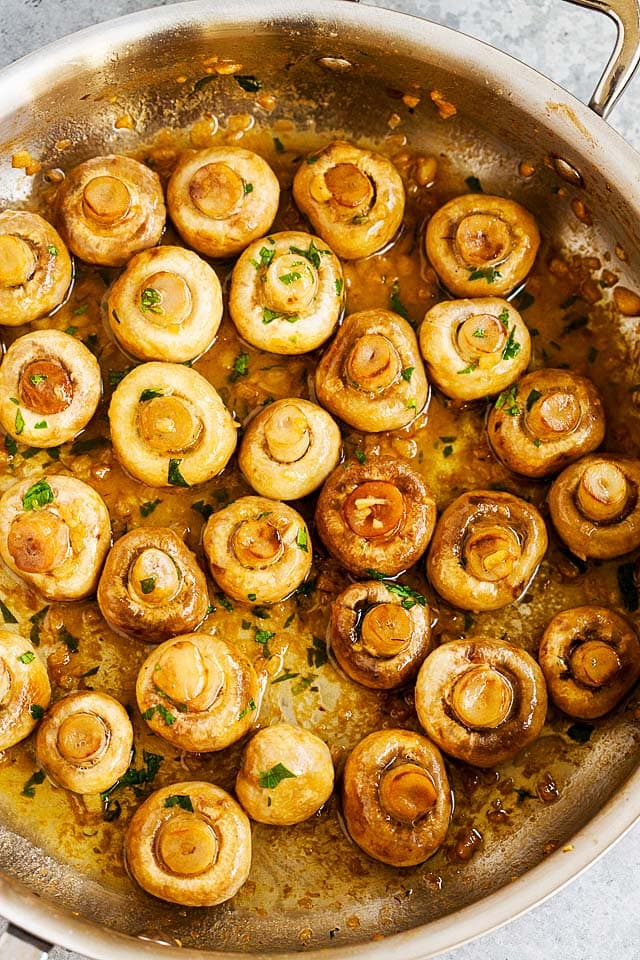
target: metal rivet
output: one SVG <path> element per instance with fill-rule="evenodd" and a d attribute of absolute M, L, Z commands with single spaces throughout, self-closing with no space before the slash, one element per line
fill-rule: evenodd
<path fill-rule="evenodd" d="M 558 175 L 567 182 L 575 186 L 584 187 L 585 185 L 583 177 L 577 168 L 561 157 L 557 156 L 553 156 L 553 166 Z"/>

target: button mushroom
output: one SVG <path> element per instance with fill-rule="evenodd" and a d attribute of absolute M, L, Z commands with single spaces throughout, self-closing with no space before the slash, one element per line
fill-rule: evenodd
<path fill-rule="evenodd" d="M 122 266 L 133 254 L 158 244 L 164 229 L 166 214 L 163 193 L 158 175 L 143 164 L 129 157 L 113 155 L 89 159 L 71 170 L 58 190 L 57 201 L 60 232 L 74 254 L 86 262 L 103 266 Z"/>
<path fill-rule="evenodd" d="M 411 423 L 424 408 L 428 397 L 428 386 L 416 337 L 409 323 L 389 310 L 377 309 L 358 312 L 347 317 L 317 367 L 315 379 L 316 392 L 320 403 L 338 417 L 358 430 L 369 432 L 399 429 Z"/>
<path fill-rule="evenodd" d="M 359 576 L 375 571 L 386 576 L 395 576 L 415 563 L 425 551 L 433 532 L 436 516 L 435 502 L 423 479 L 407 462 L 391 457 L 370 458 L 363 464 L 351 462 L 341 465 L 329 476 L 319 495 L 316 511 L 316 523 L 319 534 L 330 553 L 347 569 Z"/>
<path fill-rule="evenodd" d="M 33 730 L 49 704 L 51 697 L 51 690 L 47 671 L 38 654 L 31 643 L 10 630 L 0 628 L 0 750 L 5 750 L 25 739 Z"/>
<path fill-rule="evenodd" d="M 253 152 L 236 146 L 217 146 L 206 150 L 185 153 L 176 166 L 167 188 L 167 204 L 173 222 L 183 239 L 198 252 L 213 258 L 225 258 L 235 256 L 253 241 L 268 232 L 277 212 L 279 200 L 279 183 L 274 173 L 264 159 Z"/>
<path fill-rule="evenodd" d="M 13 484 L 0 499 L 0 555 L 11 571 L 50 600 L 61 601 L 82 599 L 95 592 L 103 563 L 111 544 L 111 524 L 108 510 L 100 495 L 87 484 L 72 477 L 53 475 L 35 480 L 31 478 Z"/>
<path fill-rule="evenodd" d="M 393 239 L 401 224 L 404 212 L 405 194 L 401 177 L 392 162 L 378 153 L 357 147 L 347 142 L 335 141 L 326 146 L 323 150 L 306 158 L 299 166 L 293 181 L 293 196 L 298 207 L 308 218 L 316 231 L 335 251 L 342 259 L 355 259 L 368 256 L 378 251 Z"/>
<path fill-rule="evenodd" d="M 444 842 L 451 815 L 450 790 L 443 761 L 439 751 L 426 737 L 412 731 L 400 729 L 384 729 L 370 734 L 356 746 L 347 760 L 343 776 L 342 803 L 346 826 L 351 837 L 370 857 L 396 867 L 414 866 L 427 860 Z"/>
<path fill-rule="evenodd" d="M 251 830 L 249 820 L 237 802 L 221 788 L 209 782 L 192 781 L 175 783 L 156 791 L 144 801 L 134 814 L 126 834 L 125 847 L 127 865 L 137 883 L 150 894 L 166 901 L 187 906 L 215 906 L 234 896 L 247 879 L 251 864 Z"/>
<path fill-rule="evenodd" d="M 419 721 L 427 733 L 444 752 L 472 765 L 485 768 L 497 766 L 512 758 L 527 745 L 537 738 L 545 722 L 547 698 L 544 676 L 539 666 L 526 651 L 508 642 L 476 637 L 465 640 L 447 642 L 432 652 L 421 667 L 416 684 L 415 703 Z"/>
<path fill-rule="evenodd" d="M 258 679 L 253 666 L 235 647 L 220 638 L 204 633 L 192 633 L 179 636 L 165 642 L 152 651 L 141 667 L 136 684 L 136 697 L 141 714 L 153 732 L 185 751 L 201 753 L 219 751 L 243 737 L 255 722 L 259 697 Z"/>
<path fill-rule="evenodd" d="M 426 251 L 430 262 L 446 288 L 457 297 L 477 297 L 502 296 L 508 294 L 524 280 L 532 268 L 540 242 L 540 236 L 535 220 L 529 212 L 517 202 L 500 197 L 474 193 L 455 198 L 444 204 L 429 220 L 426 232 Z"/>
<path fill-rule="evenodd" d="M 622 616 L 609 609 L 592 606 L 584 606 L 563 611 L 554 617 L 546 628 L 539 650 L 538 658 L 546 680 L 551 698 L 557 707 L 570 716 L 587 720 L 600 717 L 614 708 L 640 677 L 640 645 L 636 632 Z"/>
<path fill-rule="evenodd" d="M 93 354 L 79 341 L 66 333 L 50 329 L 34 331 L 19 338 L 9 348 L 0 367 L 0 421 L 5 430 L 14 438 L 29 445 L 41 448 L 53 447 L 73 439 L 89 422 L 96 410 L 102 394 L 102 380 L 99 366 Z"/>
<path fill-rule="evenodd" d="M 32 321 L 51 312 L 63 302 L 72 280 L 72 266 L 69 254 L 60 236 L 50 224 L 37 214 L 25 211 L 4 210 L 0 215 L 0 324 L 8 326 L 18 326 Z"/>
<path fill-rule="evenodd" d="M 443 598 L 455 607 L 474 611 L 499 609 L 518 600 L 527 589 L 546 551 L 548 540 L 545 524 L 537 509 L 525 501 L 506 492 L 477 490 L 467 492 L 456 499 L 447 507 L 436 526 L 427 561 L 427 574 L 432 585 Z"/>

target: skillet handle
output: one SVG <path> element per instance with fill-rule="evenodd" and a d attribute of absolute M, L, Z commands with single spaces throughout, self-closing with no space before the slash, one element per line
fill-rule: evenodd
<path fill-rule="evenodd" d="M 0 938 L 0 960 L 47 960 L 52 946 L 10 924 Z"/>
<path fill-rule="evenodd" d="M 614 50 L 589 104 L 596 113 L 605 118 L 624 91 L 640 62 L 640 0 L 567 0 L 577 5 L 593 9 L 606 14 L 615 22 L 617 29 L 617 38 Z"/>

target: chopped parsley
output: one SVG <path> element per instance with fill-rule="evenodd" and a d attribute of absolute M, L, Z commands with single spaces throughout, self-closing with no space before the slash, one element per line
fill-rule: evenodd
<path fill-rule="evenodd" d="M 85 314 L 88 310 L 88 304 L 84 303 L 77 307 L 73 312 L 73 316 L 79 316 Z"/>
<path fill-rule="evenodd" d="M 283 143 L 279 137 L 275 136 L 273 138 L 274 145 L 277 153 L 281 153 L 285 152 L 285 147 Z"/>
<path fill-rule="evenodd" d="M 155 289 L 151 287 L 143 289 L 140 299 L 141 310 L 147 310 L 156 314 L 159 314 L 163 312 L 161 304 L 162 299 L 160 293 Z"/>
<path fill-rule="evenodd" d="M 498 320 L 502 323 L 506 330 L 508 329 L 509 321 L 509 310 L 505 307 L 498 316 Z"/>
<path fill-rule="evenodd" d="M 479 365 L 479 359 L 475 359 L 470 362 L 468 366 L 462 369 L 457 371 L 457 375 L 465 375 L 469 374 L 473 372 L 477 369 Z"/>
<path fill-rule="evenodd" d="M 524 290 L 516 297 L 515 305 L 519 312 L 523 312 L 535 303 L 535 297 L 531 295 L 528 291 Z"/>
<path fill-rule="evenodd" d="M 176 716 L 169 711 L 163 704 L 159 703 L 145 710 L 142 714 L 143 719 L 147 720 L 151 720 L 155 713 L 157 712 L 167 726 L 172 726 L 176 721 Z"/>
<path fill-rule="evenodd" d="M 515 340 L 515 327 L 512 327 L 506 344 L 502 352 L 502 360 L 511 360 L 515 358 L 520 351 L 521 347 L 520 343 Z"/>
<path fill-rule="evenodd" d="M 252 265 L 257 269 L 268 268 L 273 260 L 275 253 L 275 248 L 269 248 L 264 246 L 260 248 L 258 255 L 260 260 L 251 260 Z"/>
<path fill-rule="evenodd" d="M 230 382 L 235 382 L 242 376 L 246 376 L 249 371 L 249 357 L 247 353 L 243 352 L 234 359 L 233 369 L 228 378 Z"/>
<path fill-rule="evenodd" d="M 465 183 L 469 189 L 473 193 L 482 193 L 483 191 L 480 180 L 475 176 L 470 176 L 465 179 Z"/>
<path fill-rule="evenodd" d="M 144 595 L 147 595 L 153 592 L 155 588 L 156 578 L 155 576 L 151 576 L 140 580 L 140 584 L 141 590 Z"/>
<path fill-rule="evenodd" d="M 490 284 L 494 283 L 496 279 L 502 276 L 499 271 L 492 267 L 487 268 L 471 269 L 468 279 L 470 281 L 474 281 L 482 279 L 486 280 Z"/>
<path fill-rule="evenodd" d="M 46 479 L 41 479 L 30 486 L 24 494 L 22 498 L 22 506 L 25 511 L 33 510 L 37 507 L 43 507 L 54 501 L 54 493 Z"/>
<path fill-rule="evenodd" d="M 442 453 L 444 458 L 448 458 L 453 452 L 453 446 L 449 444 L 443 447 Z"/>
<path fill-rule="evenodd" d="M 321 261 L 321 255 L 326 254 L 330 254 L 331 251 L 327 249 L 323 250 L 317 248 L 314 241 L 312 238 L 307 249 L 298 248 L 293 245 L 289 247 L 290 252 L 305 257 L 313 266 L 317 270 L 319 270 Z"/>
<path fill-rule="evenodd" d="M 18 622 L 17 618 L 14 615 L 11 611 L 1 599 L 0 601 L 0 610 L 4 623 L 9 623 L 14 624 Z M 27 660 L 22 662 L 28 662 Z"/>
<path fill-rule="evenodd" d="M 4 446 L 7 453 L 10 458 L 14 457 L 17 453 L 17 444 L 13 437 L 9 434 L 5 434 L 4 441 Z"/>
<path fill-rule="evenodd" d="M 216 601 L 226 610 L 229 612 L 233 612 L 233 606 L 229 600 L 224 593 L 220 592 L 215 595 Z"/>
<path fill-rule="evenodd" d="M 46 429 L 48 426 L 47 421 L 46 423 L 45 419 L 34 424 L 34 429 Z"/>
<path fill-rule="evenodd" d="M 262 317 L 262 321 L 265 325 L 269 324 L 275 320 L 283 318 L 284 314 L 280 312 L 269 309 L 271 308 L 263 307 Z"/>
<path fill-rule="evenodd" d="M 402 370 L 401 375 L 403 380 L 407 382 L 410 382 L 413 373 L 415 369 L 414 367 L 407 367 Z"/>
<path fill-rule="evenodd" d="M 172 458 L 169 460 L 168 471 L 168 483 L 171 485 L 183 487 L 189 487 L 190 485 L 183 476 L 179 468 L 182 461 L 181 459 L 176 459 Z"/>
<path fill-rule="evenodd" d="M 278 279 L 286 286 L 301 279 L 302 275 L 297 271 L 293 270 L 286 274 L 280 275 Z"/>
<path fill-rule="evenodd" d="M 212 506 L 202 499 L 191 504 L 191 509 L 199 513 L 207 521 L 214 511 Z"/>
<path fill-rule="evenodd" d="M 308 666 L 317 669 L 328 662 L 328 657 L 327 646 L 324 640 L 320 637 L 314 635 L 312 639 L 312 646 L 307 647 L 307 658 Z"/>
<path fill-rule="evenodd" d="M 513 385 L 512 387 L 501 392 L 495 402 L 494 406 L 496 410 L 504 409 L 505 413 L 514 417 L 520 415 L 520 410 L 517 403 L 517 385 Z"/>
<path fill-rule="evenodd" d="M 22 663 L 26 665 L 32 663 L 35 659 L 35 654 L 31 651 L 26 651 L 16 658 Z"/>
<path fill-rule="evenodd" d="M 297 536 L 296 541 L 297 546 L 304 552 L 308 552 L 308 537 L 307 532 L 305 527 L 299 528 Z"/>
<path fill-rule="evenodd" d="M 79 640 L 70 633 L 66 627 L 62 624 L 57 631 L 58 639 L 65 644 L 65 645 L 71 653 L 77 653 L 79 648 Z"/>
<path fill-rule="evenodd" d="M 46 374 L 33 374 L 29 376 L 29 381 L 34 385 L 38 385 L 41 383 L 45 382 L 48 378 Z"/>
<path fill-rule="evenodd" d="M 165 799 L 164 806 L 166 808 L 170 808 L 177 806 L 188 812 L 194 812 L 193 805 L 191 799 L 188 795 L 171 795 Z"/>
<path fill-rule="evenodd" d="M 127 374 L 132 370 L 131 366 L 122 370 L 116 370 L 110 369 L 108 372 L 108 378 L 109 384 L 113 386 L 117 386 Z"/>
<path fill-rule="evenodd" d="M 161 502 L 161 498 L 157 498 L 156 500 L 143 502 L 140 506 L 139 509 L 141 516 L 146 518 L 154 512 L 157 507 Z"/>
<path fill-rule="evenodd" d="M 367 459 L 365 452 L 361 449 L 356 449 L 354 454 L 356 458 L 361 465 L 365 463 Z"/>
<path fill-rule="evenodd" d="M 149 388 L 142 391 L 139 398 L 139 402 L 143 403 L 155 398 L 163 396 L 163 391 L 153 388 Z"/>
<path fill-rule="evenodd" d="M 389 592 L 402 598 L 401 605 L 403 608 L 408 610 L 417 604 L 424 607 L 428 603 L 425 597 L 417 591 L 408 586 L 390 581 L 384 581 L 384 585 Z"/>
<path fill-rule="evenodd" d="M 40 640 L 40 630 L 45 617 L 49 609 L 49 604 L 33 615 L 29 619 L 31 624 L 32 624 L 30 632 L 30 641 L 35 647 L 39 646 Z"/>
<path fill-rule="evenodd" d="M 43 707 L 37 704 L 32 704 L 30 707 L 30 715 L 35 721 L 43 718 L 45 712 Z"/>
<path fill-rule="evenodd" d="M 409 321 L 410 317 L 408 311 L 400 299 L 400 288 L 398 279 L 395 279 L 393 283 L 390 298 L 390 306 L 392 310 L 406 320 Z"/>
<path fill-rule="evenodd" d="M 343 290 L 344 286 L 344 282 L 342 278 L 335 278 L 335 285 L 336 295 L 341 297 Z"/>
<path fill-rule="evenodd" d="M 23 416 L 19 407 L 16 411 L 14 428 L 17 435 L 21 435 L 23 432 L 25 426 L 25 422 Z"/>
<path fill-rule="evenodd" d="M 254 189 L 254 188 L 253 184 L 249 182 L 245 182 L 244 185 L 244 194 L 247 195 L 252 193 Z"/>
<path fill-rule="evenodd" d="M 532 407 L 542 395 L 542 393 L 534 388 L 530 392 L 526 400 L 526 407 L 527 411 L 530 411 Z"/>
<path fill-rule="evenodd" d="M 272 655 L 268 647 L 268 642 L 276 636 L 275 632 L 263 630 L 255 628 L 256 629 L 255 642 L 259 644 L 263 647 L 263 655 L 265 659 L 270 659 Z"/>
<path fill-rule="evenodd" d="M 138 787 L 144 784 L 148 784 L 152 783 L 156 776 L 160 766 L 164 758 L 160 755 L 150 753 L 145 750 L 143 753 L 143 760 L 146 768 L 136 769 L 131 767 L 117 780 L 115 784 L 105 791 L 101 792 L 100 796 L 103 801 L 108 800 L 109 796 L 117 789 L 128 786 Z"/>
<path fill-rule="evenodd" d="M 259 772 L 258 784 L 261 788 L 268 789 L 275 789 L 284 779 L 295 778 L 296 774 L 293 773 L 281 763 L 277 763 L 267 771 Z"/>
<path fill-rule="evenodd" d="M 238 720 L 243 719 L 248 713 L 256 710 L 257 708 L 256 703 L 252 697 L 246 707 L 242 710 L 238 716 Z"/>
<path fill-rule="evenodd" d="M 48 244 L 47 246 L 47 250 L 50 255 L 54 257 L 57 257 L 59 252 L 57 248 L 54 244 Z"/>
<path fill-rule="evenodd" d="M 271 681 L 272 685 L 296 678 L 299 676 L 299 673 L 286 670 L 281 674 L 279 675 Z"/>
<path fill-rule="evenodd" d="M 35 797 L 35 786 L 42 784 L 45 779 L 45 774 L 43 770 L 37 770 L 26 782 L 22 790 L 22 795 L 31 798 Z"/>

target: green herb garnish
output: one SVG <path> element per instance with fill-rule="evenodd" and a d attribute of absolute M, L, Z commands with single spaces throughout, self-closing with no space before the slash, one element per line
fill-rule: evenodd
<path fill-rule="evenodd" d="M 176 459 L 172 458 L 169 460 L 168 471 L 168 483 L 171 485 L 183 487 L 189 487 L 190 485 L 183 476 L 179 468 L 182 461 L 182 459 Z"/>
<path fill-rule="evenodd" d="M 33 719 L 37 720 L 41 719 L 44 715 L 44 708 L 37 704 L 32 704 L 30 707 L 30 714 Z"/>
<path fill-rule="evenodd" d="M 191 799 L 188 795 L 171 795 L 165 799 L 164 806 L 166 808 L 170 808 L 177 806 L 188 812 L 194 812 L 194 810 Z"/>
<path fill-rule="evenodd" d="M 146 518 L 154 512 L 157 506 L 161 503 L 161 499 L 158 498 L 152 501 L 146 501 L 140 505 L 139 509 L 141 516 Z"/>
<path fill-rule="evenodd" d="M 156 289 L 149 287 L 143 290 L 140 298 L 141 310 L 147 310 L 156 314 L 164 313 L 161 305 L 162 299 L 160 294 Z"/>
<path fill-rule="evenodd" d="M 390 306 L 393 311 L 408 321 L 410 319 L 408 311 L 400 299 L 400 288 L 398 279 L 395 279 L 393 283 L 390 298 Z"/>
<path fill-rule="evenodd" d="M 32 663 L 35 659 L 35 654 L 31 651 L 26 651 L 17 657 L 18 660 L 22 663 L 26 665 Z"/>
<path fill-rule="evenodd" d="M 297 546 L 304 552 L 308 552 L 308 538 L 306 528 L 303 527 L 298 530 L 296 541 Z"/>
<path fill-rule="evenodd" d="M 140 584 L 141 590 L 144 595 L 147 595 L 153 592 L 155 588 L 156 576 L 151 576 L 140 580 Z"/>
<path fill-rule="evenodd" d="M 10 623 L 14 624 L 19 622 L 11 611 L 1 599 L 0 602 L 0 610 L 4 623 Z"/>
<path fill-rule="evenodd" d="M 530 411 L 532 407 L 536 402 L 542 395 L 542 393 L 536 389 L 532 389 L 527 397 L 526 402 L 526 407 L 527 411 Z"/>
<path fill-rule="evenodd" d="M 313 265 L 316 270 L 320 269 L 321 255 L 330 254 L 331 251 L 327 249 L 323 250 L 317 248 L 313 239 L 309 243 L 307 250 L 293 246 L 289 247 L 290 252 L 305 257 Z"/>
<path fill-rule="evenodd" d="M 42 784 L 45 779 L 45 773 L 41 770 L 37 770 L 26 782 L 22 790 L 22 795 L 31 798 L 35 797 L 35 786 Z"/>
<path fill-rule="evenodd" d="M 520 351 L 521 347 L 520 343 L 515 340 L 515 327 L 512 327 L 506 344 L 502 352 L 502 360 L 510 360 L 515 358 Z"/>
<path fill-rule="evenodd" d="M 238 720 L 242 719 L 251 711 L 255 711 L 257 708 L 256 704 L 253 698 L 251 698 L 247 706 L 242 710 L 238 716 Z"/>
<path fill-rule="evenodd" d="M 277 763 L 267 771 L 259 772 L 258 784 L 261 788 L 270 789 L 275 789 L 284 779 L 295 778 L 296 774 L 293 773 L 281 763 Z"/>
<path fill-rule="evenodd" d="M 199 500 L 191 504 L 191 509 L 197 512 L 206 520 L 213 514 L 214 510 L 212 506 L 203 500 Z"/>
<path fill-rule="evenodd" d="M 44 619 L 49 609 L 49 605 L 47 605 L 30 617 L 29 620 L 32 625 L 30 632 L 30 641 L 35 647 L 39 646 L 40 640 L 40 630 Z"/>
<path fill-rule="evenodd" d="M 507 414 L 511 416 L 517 416 L 520 414 L 520 410 L 517 404 L 517 385 L 514 385 L 507 390 L 501 392 L 495 402 L 494 406 L 496 410 L 504 409 Z"/>
<path fill-rule="evenodd" d="M 344 282 L 342 278 L 335 278 L 335 285 L 336 295 L 341 297 L 343 290 L 344 286 Z"/>
<path fill-rule="evenodd" d="M 318 669 L 328 662 L 328 657 L 327 646 L 324 640 L 320 637 L 314 635 L 312 639 L 312 646 L 307 647 L 307 658 L 308 666 L 314 668 Z"/>
<path fill-rule="evenodd" d="M 244 194 L 247 195 L 252 193 L 254 189 L 254 188 L 253 184 L 249 182 L 245 182 L 244 185 Z"/>
<path fill-rule="evenodd" d="M 47 250 L 51 256 L 56 257 L 58 256 L 58 252 L 59 252 L 57 248 L 54 244 L 48 244 L 47 246 Z"/>
<path fill-rule="evenodd" d="M 14 428 L 16 435 L 21 435 L 23 432 L 25 426 L 25 422 L 23 416 L 19 407 L 16 411 Z"/>
<path fill-rule="evenodd" d="M 471 270 L 468 279 L 470 281 L 474 281 L 482 279 L 486 280 L 490 284 L 494 283 L 496 279 L 502 276 L 498 270 L 492 267 L 487 268 L 483 268 Z"/>
<path fill-rule="evenodd" d="M 46 479 L 41 479 L 30 486 L 24 494 L 22 498 L 22 506 L 25 511 L 33 510 L 37 507 L 43 507 L 54 501 L 54 493 Z"/>
<path fill-rule="evenodd" d="M 242 376 L 246 376 L 249 371 L 249 357 L 246 352 L 241 353 L 235 358 L 232 371 L 228 378 L 230 382 L 235 382 Z"/>

